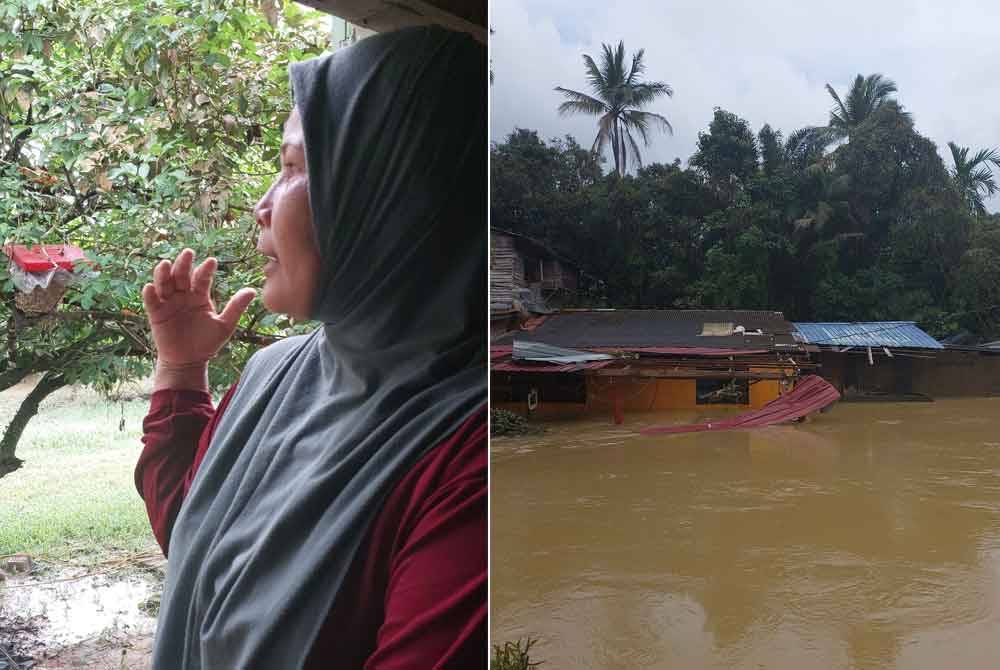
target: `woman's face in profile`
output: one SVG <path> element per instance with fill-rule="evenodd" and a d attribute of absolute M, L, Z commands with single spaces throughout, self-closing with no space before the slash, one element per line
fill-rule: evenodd
<path fill-rule="evenodd" d="M 321 264 L 313 228 L 308 189 L 308 174 L 306 168 L 303 130 L 297 109 L 293 109 L 285 125 L 281 150 L 281 169 L 278 177 L 255 207 L 254 214 L 260 229 L 257 250 L 269 258 L 264 270 L 265 278 L 262 299 L 266 309 L 304 320 L 309 318 Z"/>

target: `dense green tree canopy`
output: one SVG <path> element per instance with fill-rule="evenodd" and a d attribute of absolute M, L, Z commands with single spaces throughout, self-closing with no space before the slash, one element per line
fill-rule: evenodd
<path fill-rule="evenodd" d="M 519 130 L 492 148 L 493 223 L 536 237 L 578 261 L 591 280 L 580 304 L 620 307 L 778 309 L 795 320 L 914 320 L 941 338 L 965 329 L 982 339 L 1000 339 L 1000 218 L 974 206 L 969 194 L 989 195 L 991 155 L 954 154 L 955 169 L 947 169 L 934 143 L 919 133 L 911 116 L 894 100 L 895 84 L 881 76 L 859 77 L 843 101 L 839 98 L 830 122 L 783 134 L 765 124 L 756 134 L 746 121 L 728 110 L 716 109 L 687 167 L 655 164 L 620 179 L 594 174 L 557 194 L 565 164 L 583 160 L 572 138 L 544 143 L 531 131 Z M 835 130 L 844 141 L 830 144 Z"/>
<path fill-rule="evenodd" d="M 45 372 L 48 387 L 81 381 L 106 390 L 148 371 L 153 358 L 139 291 L 157 260 L 174 257 L 185 245 L 221 261 L 215 289 L 220 297 L 260 281 L 252 208 L 274 175 L 283 121 L 290 108 L 287 63 L 319 53 L 327 47 L 326 19 L 292 3 L 225 0 L 87 0 L 63 4 L 50 0 L 0 0 L 0 238 L 12 243 L 72 243 L 85 249 L 101 274 L 71 288 L 56 313 L 46 317 L 29 317 L 15 309 L 12 284 L 4 272 L 0 319 L 7 326 L 5 354 L 0 357 L 0 390 L 36 372 Z M 215 388 L 231 383 L 255 346 L 288 332 L 292 325 L 255 304 L 244 318 L 236 338 L 211 371 Z M 0 445 L 0 471 L 14 463 L 18 415 Z"/>

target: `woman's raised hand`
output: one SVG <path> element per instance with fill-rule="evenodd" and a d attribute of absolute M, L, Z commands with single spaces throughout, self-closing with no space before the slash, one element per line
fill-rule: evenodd
<path fill-rule="evenodd" d="M 221 313 L 217 313 L 211 294 L 212 281 L 219 262 L 211 257 L 193 268 L 194 252 L 190 249 L 184 249 L 173 263 L 165 259 L 154 267 L 153 282 L 143 286 L 142 297 L 156 347 L 159 366 L 185 367 L 205 364 L 213 358 L 234 333 L 240 317 L 255 297 L 256 290 L 244 287 L 232 296 Z"/>

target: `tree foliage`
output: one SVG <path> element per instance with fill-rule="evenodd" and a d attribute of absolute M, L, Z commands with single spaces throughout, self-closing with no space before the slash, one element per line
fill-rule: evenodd
<path fill-rule="evenodd" d="M 1000 150 L 994 149 L 981 149 L 969 158 L 969 147 L 960 147 L 953 142 L 949 142 L 953 166 L 951 173 L 952 177 L 970 212 L 977 215 L 985 214 L 986 210 L 983 198 L 993 196 L 998 190 L 998 186 L 993 176 L 991 166 L 1000 167 Z"/>
<path fill-rule="evenodd" d="M 575 90 L 555 87 L 566 99 L 559 107 L 559 114 L 584 114 L 598 117 L 598 132 L 592 146 L 592 153 L 602 155 L 606 147 L 611 147 L 616 175 L 624 175 L 630 163 L 638 168 L 642 166 L 641 151 L 635 137 L 641 138 L 645 146 L 649 146 L 650 133 L 655 129 L 672 133 L 672 126 L 663 115 L 642 110 L 661 96 L 673 96 L 673 90 L 668 84 L 656 81 L 643 81 L 642 76 L 645 71 L 644 50 L 640 49 L 632 57 L 630 64 L 626 64 L 624 43 L 620 41 L 615 49 L 604 43 L 599 66 L 590 55 L 584 55 L 583 59 L 593 96 Z"/>
<path fill-rule="evenodd" d="M 915 320 L 937 337 L 965 329 L 984 339 L 1000 339 L 1000 218 L 970 205 L 970 187 L 984 197 L 990 192 L 982 175 L 971 184 L 957 176 L 983 169 L 993 154 L 954 154 L 955 165 L 976 164 L 972 170 L 946 168 L 934 143 L 916 131 L 912 118 L 892 97 L 896 85 L 879 75 L 859 78 L 843 101 L 834 94 L 838 104 L 828 125 L 803 128 L 784 135 L 766 124 L 755 134 L 747 122 L 731 112 L 717 108 L 688 166 L 653 164 L 620 179 L 593 177 L 562 191 L 564 163 L 579 160 L 571 138 L 544 143 L 531 131 L 519 130 L 492 148 L 493 222 L 540 239 L 579 262 L 590 281 L 579 304 L 618 307 L 775 309 L 802 321 Z M 845 141 L 831 145 L 831 134 L 839 128 Z M 532 157 L 546 155 L 544 164 Z"/>
<path fill-rule="evenodd" d="M 903 113 L 896 100 L 890 96 L 898 90 L 895 82 L 877 73 L 865 77 L 858 73 L 843 101 L 831 84 L 826 84 L 826 90 L 835 103 L 830 115 L 828 126 L 832 140 L 850 136 L 856 128 L 861 126 L 883 107 L 891 107 L 898 115 Z"/>
<path fill-rule="evenodd" d="M 286 66 L 326 49 L 326 22 L 292 4 L 263 0 L 258 4 L 228 0 L 84 0 L 72 4 L 51 0 L 0 0 L 0 237 L 10 243 L 71 243 L 84 248 L 100 274 L 73 287 L 53 315 L 31 318 L 15 310 L 11 280 L 3 280 L 0 318 L 7 326 L 5 355 L 0 358 L 0 390 L 32 373 L 46 372 L 59 383 L 88 383 L 108 392 L 121 382 L 149 372 L 153 356 L 139 294 L 155 263 L 189 246 L 201 257 L 216 255 L 221 267 L 214 289 L 225 297 L 238 287 L 261 283 L 252 207 L 275 173 L 283 120 L 291 106 Z M 253 348 L 290 331 L 291 323 L 263 311 L 258 303 L 245 316 L 237 337 L 212 370 L 211 382 L 216 389 L 232 382 Z M 0 461 L 13 462 L 17 437 L 8 432 L 0 449 Z"/>

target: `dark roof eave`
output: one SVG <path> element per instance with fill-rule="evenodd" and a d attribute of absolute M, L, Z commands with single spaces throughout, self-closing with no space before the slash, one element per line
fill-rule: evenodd
<path fill-rule="evenodd" d="M 331 15 L 339 17 L 353 24 L 379 32 L 385 32 L 416 25 L 435 24 L 454 30 L 468 33 L 485 45 L 487 38 L 487 10 L 485 1 L 449 0 L 299 0 L 304 4 Z"/>

